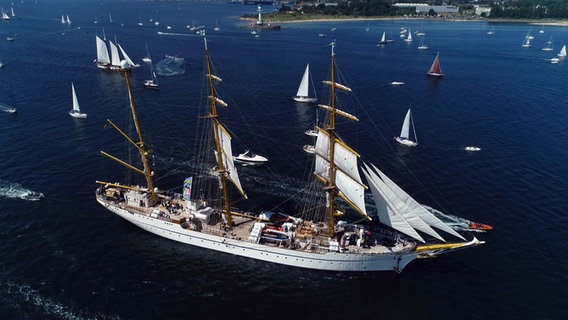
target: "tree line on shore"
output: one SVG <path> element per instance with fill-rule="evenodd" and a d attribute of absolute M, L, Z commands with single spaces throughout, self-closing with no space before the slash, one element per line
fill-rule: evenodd
<path fill-rule="evenodd" d="M 568 1 L 564 0 L 505 0 L 503 1 L 479 1 L 475 4 L 487 5 L 491 8 L 491 12 L 488 17 L 495 18 L 518 19 L 564 19 L 568 18 Z M 322 3 L 311 6 L 302 6 L 301 10 L 303 14 L 316 15 L 343 16 L 365 17 L 366 16 L 393 16 L 416 15 L 415 8 L 393 6 L 394 3 L 417 2 L 416 0 L 403 0 L 399 1 L 387 0 L 351 0 L 349 1 L 338 1 L 337 5 L 326 5 Z M 459 6 L 461 14 L 473 9 L 473 5 L 470 0 L 451 0 L 442 2 L 442 0 L 435 0 L 426 3 L 433 5 L 452 5 Z M 283 6 L 280 11 L 282 12 L 292 10 L 287 6 Z M 425 15 L 438 15 L 433 9 Z"/>

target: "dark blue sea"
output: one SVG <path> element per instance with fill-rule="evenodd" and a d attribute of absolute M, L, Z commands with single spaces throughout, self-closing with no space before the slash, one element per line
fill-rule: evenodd
<path fill-rule="evenodd" d="M 282 31 L 262 31 L 255 38 L 236 17 L 257 11 L 255 6 L 209 2 L 17 0 L 13 4 L 15 16 L 0 25 L 0 103 L 17 108 L 16 115 L 0 111 L 0 213 L 0 319 L 548 319 L 565 319 L 568 296 L 567 184 L 568 172 L 568 101 L 566 95 L 568 60 L 552 65 L 549 60 L 568 42 L 568 28 L 536 25 L 505 23 L 404 20 L 283 24 Z M 234 153 L 250 149 L 270 159 L 265 167 L 241 167 L 239 172 L 250 199 L 234 205 L 257 209 L 285 210 L 295 206 L 292 200 L 305 185 L 310 159 L 301 148 L 310 141 L 302 132 L 314 126 L 315 107 L 296 104 L 292 99 L 308 62 L 315 82 L 328 79 L 331 40 L 336 40 L 336 61 L 342 82 L 354 91 L 339 97 L 343 109 L 359 117 L 360 122 L 338 119 L 337 132 L 368 162 L 374 163 L 419 201 L 453 215 L 495 226 L 493 233 L 466 235 L 486 241 L 485 245 L 426 260 L 415 260 L 401 273 L 331 273 L 290 268 L 186 246 L 149 234 L 109 213 L 95 201 L 96 180 L 125 181 L 124 169 L 98 152 L 120 153 L 125 147 L 118 133 L 104 125 L 109 118 L 120 126 L 128 125 L 128 98 L 124 82 L 119 74 L 100 72 L 92 61 L 96 58 L 95 35 L 117 40 L 131 58 L 142 65 L 132 72 L 133 93 L 146 141 L 152 145 L 158 187 L 179 191 L 184 177 L 193 174 L 203 102 L 204 54 L 203 39 L 187 28 L 205 25 L 213 66 L 223 80 L 219 93 L 230 106 L 220 111 L 222 120 L 232 132 Z M 419 145 L 411 150 L 398 146 L 391 138 L 399 133 L 408 107 L 412 108 Z M 149 75 L 149 67 L 140 60 L 146 55 L 146 42 L 158 71 L 159 91 L 149 91 L 141 85 Z M 424 31 L 429 50 L 418 50 L 419 36 L 409 45 L 397 36 L 402 26 Z M 72 80 L 87 120 L 70 118 Z M 425 74 L 438 51 L 445 78 L 430 81 Z M 396 42 L 376 47 L 383 31 Z M 532 48 L 520 47 L 528 31 L 534 36 Z M 555 51 L 541 51 L 552 35 Z M 464 146 L 480 146 L 481 152 L 467 153 Z M 61 15 L 69 15 L 72 24 L 61 24 Z M 34 201 L 32 192 L 44 194 L 43 200 Z M 166 55 L 177 57 L 176 63 L 167 64 Z M 316 84 L 318 96 L 323 95 L 322 85 Z M 392 81 L 406 82 L 403 86 L 391 86 Z M 1 3 L 10 15 L 10 3 Z M 486 35 L 493 26 L 496 34 Z"/>

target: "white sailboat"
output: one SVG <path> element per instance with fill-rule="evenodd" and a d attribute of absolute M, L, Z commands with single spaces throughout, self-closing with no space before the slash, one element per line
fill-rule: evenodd
<path fill-rule="evenodd" d="M 7 13 L 3 10 L 2 9 L 1 18 L 2 20 L 9 21 L 10 19 L 10 18 Z"/>
<path fill-rule="evenodd" d="M 61 18 L 61 24 L 66 24 L 66 21 L 64 16 L 62 13 Z"/>
<path fill-rule="evenodd" d="M 424 43 L 424 40 L 425 36 L 422 36 L 421 39 L 420 43 L 418 47 L 419 50 L 427 50 L 429 48 L 427 44 Z"/>
<path fill-rule="evenodd" d="M 317 96 L 310 97 L 310 83 L 313 89 L 313 85 L 309 69 L 309 63 L 306 67 L 296 94 L 293 98 L 295 101 L 303 103 L 313 103 L 317 101 Z M 315 90 L 313 90 L 314 94 L 315 94 Z"/>
<path fill-rule="evenodd" d="M 69 25 L 72 23 L 69 17 L 69 15 L 66 15 L 66 23 Z"/>
<path fill-rule="evenodd" d="M 527 48 L 531 47 L 531 42 L 530 40 L 534 38 L 530 34 L 530 30 L 525 37 L 524 41 L 523 39 L 522 47 Z"/>
<path fill-rule="evenodd" d="M 81 112 L 79 104 L 74 86 L 73 81 L 72 84 L 72 110 L 69 111 L 69 115 L 75 118 L 87 118 L 87 114 Z"/>
<path fill-rule="evenodd" d="M 112 41 L 108 40 L 108 48 L 106 41 L 101 39 L 97 35 L 96 37 L 97 57 L 95 61 L 99 69 L 104 70 L 111 70 L 116 71 L 121 68 L 121 60 L 119 52 L 119 49 L 124 59 L 128 64 L 129 68 L 137 67 L 141 66 L 139 64 L 135 64 L 126 53 L 124 49 L 120 45 L 116 45 Z"/>
<path fill-rule="evenodd" d="M 487 32 L 488 35 L 493 35 L 495 33 L 494 26 L 492 26 L 492 29 L 488 31 Z"/>
<path fill-rule="evenodd" d="M 153 65 L 148 48 L 146 43 L 147 55 L 147 59 L 150 61 L 148 62 L 150 69 L 150 79 L 145 80 L 144 83 L 144 87 L 150 89 L 158 90 L 159 86 Z"/>
<path fill-rule="evenodd" d="M 547 41 L 547 46 L 542 48 L 542 51 L 553 51 L 553 39 L 551 35 L 549 41 Z"/>
<path fill-rule="evenodd" d="M 378 45 L 382 45 L 387 43 L 386 37 L 386 33 L 384 32 L 383 32 L 382 36 L 378 44 Z"/>
<path fill-rule="evenodd" d="M 321 221 L 300 219 L 290 215 L 272 212 L 251 213 L 231 207 L 231 189 L 243 198 L 247 198 L 242 186 L 232 157 L 231 136 L 220 120 L 217 108 L 228 105 L 217 97 L 215 83 L 222 79 L 211 73 L 211 64 L 207 43 L 205 38 L 206 76 L 209 87 L 207 116 L 201 118 L 209 123 L 211 138 L 206 140 L 213 142 L 212 148 L 202 148 L 211 155 L 199 158 L 210 158 L 215 164 L 210 171 L 216 179 L 201 177 L 195 180 L 191 177 L 185 179 L 183 194 L 162 191 L 154 185 L 154 175 L 140 128 L 129 79 L 130 69 L 123 69 L 136 135 L 130 138 L 109 119 L 108 124 L 125 137 L 138 152 L 143 165 L 142 170 L 102 151 L 104 155 L 143 175 L 146 181 L 145 186 L 96 181 L 100 186 L 96 192 L 96 199 L 104 208 L 146 231 L 177 242 L 229 254 L 247 258 L 296 267 L 321 270 L 366 272 L 375 271 L 399 271 L 416 258 L 430 258 L 453 251 L 485 243 L 474 238 L 469 241 L 427 212 L 374 166 L 370 164 L 362 168 L 372 192 L 381 222 L 389 228 L 370 228 L 360 223 L 335 222 L 335 217 L 341 210 L 350 208 L 367 220 L 373 219 L 367 213 L 364 193 L 367 188 L 362 182 L 358 166 L 359 155 L 336 134 L 335 120 L 341 118 L 357 121 L 357 117 L 337 109 L 334 100 L 336 90 L 351 91 L 348 87 L 336 82 L 334 42 L 331 47 L 331 81 L 323 82 L 330 87 L 330 105 L 318 105 L 328 113 L 326 124 L 318 128 L 313 154 L 315 163 L 313 186 L 318 186 L 320 196 L 317 203 L 307 205 L 301 212 L 315 215 L 319 211 L 325 214 Z M 440 231 L 457 238 L 459 242 L 446 242 Z M 200 197 L 193 197 L 192 189 L 199 191 Z M 207 189 L 212 194 L 201 194 Z"/>
<path fill-rule="evenodd" d="M 418 145 L 418 142 L 410 108 L 409 108 L 406 114 L 401 131 L 400 136 L 396 137 L 395 138 L 396 141 L 403 145 L 410 147 L 414 147 Z M 414 139 L 414 141 L 410 139 L 410 132 L 411 128 L 413 133 Z"/>
<path fill-rule="evenodd" d="M 563 45 L 562 49 L 560 51 L 557 55 L 559 57 L 566 57 L 567 53 L 566 49 L 566 45 Z"/>
<path fill-rule="evenodd" d="M 409 43 L 413 41 L 412 36 L 412 32 L 411 34 L 410 29 L 408 29 L 408 35 L 406 39 L 403 40 Z"/>
<path fill-rule="evenodd" d="M 15 17 L 14 9 L 15 8 L 11 7 L 11 16 L 14 17 Z"/>

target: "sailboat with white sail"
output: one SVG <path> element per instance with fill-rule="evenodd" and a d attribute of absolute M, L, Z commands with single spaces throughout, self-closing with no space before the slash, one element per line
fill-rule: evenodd
<path fill-rule="evenodd" d="M 429 48 L 427 44 L 426 45 L 424 41 L 425 37 L 426 36 L 422 36 L 421 39 L 420 43 L 418 47 L 419 50 L 427 50 Z"/>
<path fill-rule="evenodd" d="M 560 51 L 557 55 L 559 57 L 566 57 L 567 54 L 566 45 L 563 45 L 563 46 Z"/>
<path fill-rule="evenodd" d="M 64 16 L 62 13 L 61 18 L 61 24 L 66 24 L 66 21 Z"/>
<path fill-rule="evenodd" d="M 413 41 L 412 34 L 410 31 L 410 29 L 408 29 L 408 34 L 406 39 L 403 40 L 408 43 L 409 43 Z"/>
<path fill-rule="evenodd" d="M 147 44 L 146 43 L 147 55 L 148 62 L 150 69 L 150 79 L 145 80 L 144 83 L 144 87 L 150 89 L 158 90 L 159 89 L 159 85 L 157 79 L 156 73 L 155 72 L 150 54 L 148 48 Z"/>
<path fill-rule="evenodd" d="M 372 164 L 367 164 L 362 168 L 371 189 L 380 220 L 386 227 L 371 227 L 360 222 L 335 221 L 337 214 L 349 208 L 367 220 L 374 219 L 367 213 L 365 192 L 367 188 L 360 178 L 358 162 L 359 154 L 336 134 L 336 117 L 358 122 L 358 117 L 336 108 L 334 97 L 337 91 L 351 92 L 350 88 L 336 81 L 334 42 L 331 47 L 331 81 L 323 81 L 330 89 L 330 104 L 318 106 L 328 113 L 326 124 L 317 128 L 317 135 L 313 153 L 315 164 L 312 186 L 317 187 L 317 203 L 310 203 L 298 211 L 315 217 L 317 212 L 323 212 L 322 220 L 305 219 L 282 213 L 266 211 L 257 213 L 240 210 L 231 205 L 232 193 L 247 199 L 233 160 L 230 131 L 222 124 L 216 108 L 229 105 L 219 98 L 214 85 L 222 79 L 213 74 L 207 41 L 204 37 L 208 104 L 207 115 L 200 118 L 208 122 L 209 140 L 200 135 L 200 140 L 213 142 L 212 148 L 202 148 L 209 156 L 198 157 L 213 160 L 209 172 L 215 179 L 202 176 L 185 178 L 183 194 L 159 190 L 154 183 L 154 173 L 148 157 L 148 145 L 144 142 L 129 80 L 130 68 L 120 69 L 126 83 L 136 135 L 132 138 L 108 119 L 108 124 L 119 132 L 140 153 L 141 169 L 103 151 L 106 156 L 145 176 L 145 186 L 97 181 L 96 200 L 106 209 L 146 231 L 180 243 L 248 258 L 295 267 L 334 271 L 402 271 L 407 264 L 418 258 L 431 258 L 445 253 L 485 243 L 474 238 L 469 241 L 424 209 Z M 455 242 L 448 241 L 445 237 L 457 238 Z"/>
<path fill-rule="evenodd" d="M 81 112 L 78 100 L 73 82 L 71 82 L 72 88 L 72 110 L 69 111 L 69 115 L 72 117 L 77 118 L 87 118 L 87 114 L 82 112 Z"/>
<path fill-rule="evenodd" d="M 296 94 L 293 98 L 296 102 L 307 103 L 313 103 L 317 101 L 317 96 L 315 96 L 315 91 L 311 77 L 309 68 L 309 64 L 307 64 L 299 86 Z M 314 96 L 310 96 L 310 85 L 311 85 Z"/>
<path fill-rule="evenodd" d="M 1 18 L 2 20 L 9 21 L 10 19 L 9 15 L 3 10 L 2 9 Z"/>
<path fill-rule="evenodd" d="M 414 123 L 412 116 L 411 109 L 409 108 L 406 114 L 401 130 L 400 136 L 395 137 L 394 139 L 401 144 L 410 147 L 414 147 L 418 145 L 418 141 L 415 128 Z M 412 130 L 414 140 L 410 140 L 410 133 Z"/>
<path fill-rule="evenodd" d="M 551 35 L 549 41 L 547 41 L 547 45 L 541 49 L 543 50 L 541 51 L 553 51 L 553 39 Z"/>
<path fill-rule="evenodd" d="M 378 44 L 378 46 L 380 45 L 387 44 L 386 36 L 386 32 L 383 32 L 382 36 Z"/>
<path fill-rule="evenodd" d="M 97 57 L 95 60 L 98 68 L 102 70 L 113 71 L 117 71 L 121 69 L 121 60 L 119 52 L 119 49 L 124 59 L 128 64 L 129 68 L 139 67 L 140 65 L 134 63 L 126 53 L 124 49 L 119 45 L 121 44 L 116 45 L 112 41 L 108 40 L 108 48 L 107 45 L 107 41 L 103 40 L 96 36 Z M 110 51 L 108 49 L 110 46 Z"/>

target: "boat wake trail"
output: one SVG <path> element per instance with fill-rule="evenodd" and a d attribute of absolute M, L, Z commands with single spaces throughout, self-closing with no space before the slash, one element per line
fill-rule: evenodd
<path fill-rule="evenodd" d="M 16 112 L 16 109 L 13 107 L 4 103 L 0 102 L 0 111 L 13 114 L 14 113 Z"/>
<path fill-rule="evenodd" d="M 37 201 L 43 199 L 44 197 L 43 193 L 30 190 L 30 189 L 25 188 L 19 184 L 3 180 L 0 180 L 0 197 L 9 198 L 17 198 L 30 201 Z"/>
<path fill-rule="evenodd" d="M 12 283 L 0 283 L 0 299 L 13 309 L 18 312 L 19 315 L 26 314 L 32 315 L 31 318 L 55 317 L 59 319 L 120 319 L 116 316 L 110 316 L 98 314 L 94 315 L 88 315 L 82 310 L 78 313 L 73 311 L 69 307 L 44 296 L 30 286 Z"/>
<path fill-rule="evenodd" d="M 172 76 L 179 75 L 185 73 L 185 69 L 183 68 L 185 63 L 184 58 L 176 57 L 167 55 L 166 58 L 160 61 L 156 65 L 156 73 L 161 76 Z"/>

